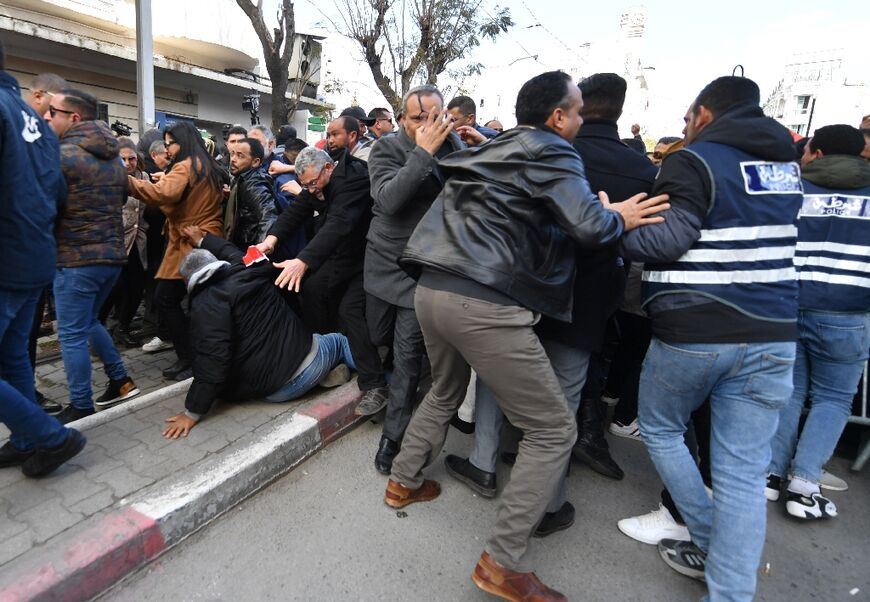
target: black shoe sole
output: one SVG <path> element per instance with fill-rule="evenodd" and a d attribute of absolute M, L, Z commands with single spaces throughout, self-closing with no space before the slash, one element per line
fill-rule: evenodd
<path fill-rule="evenodd" d="M 456 479 L 462 482 L 478 494 L 489 499 L 496 497 L 497 493 L 497 488 L 489 489 L 482 486 L 471 478 L 453 469 L 447 462 L 445 457 L 445 467 L 448 473 Z"/>
<path fill-rule="evenodd" d="M 60 448 L 53 452 L 48 450 L 37 450 L 22 466 L 23 475 L 33 478 L 37 478 L 47 476 L 68 461 L 80 453 L 85 447 L 87 440 L 82 434 L 72 429 L 68 438 Z M 49 458 L 39 463 L 35 462 L 42 459 L 46 454 Z"/>
<path fill-rule="evenodd" d="M 560 531 L 565 530 L 571 527 L 575 522 L 575 518 L 571 518 L 570 522 L 555 526 L 549 529 L 545 530 L 536 529 L 533 533 L 533 537 L 540 538 L 546 537 Z"/>

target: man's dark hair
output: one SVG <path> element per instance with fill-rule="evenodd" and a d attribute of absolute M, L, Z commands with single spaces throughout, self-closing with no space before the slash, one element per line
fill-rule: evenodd
<path fill-rule="evenodd" d="M 693 113 L 697 111 L 698 107 L 703 106 L 709 110 L 715 117 L 737 105 L 746 104 L 760 105 L 760 91 L 758 85 L 750 79 L 738 76 L 724 76 L 714 80 L 703 89 L 693 103 Z"/>
<path fill-rule="evenodd" d="M 88 121 L 96 119 L 97 115 L 98 103 L 96 97 L 85 91 L 74 88 L 65 88 L 58 92 L 64 96 L 63 103 L 81 116 L 82 120 Z"/>
<path fill-rule="evenodd" d="M 232 135 L 236 135 L 240 134 L 247 137 L 247 130 L 243 126 L 239 125 L 235 125 L 227 131 L 227 138 Z"/>
<path fill-rule="evenodd" d="M 371 110 L 367 116 L 371 119 L 386 119 L 389 114 L 391 113 L 390 109 L 378 107 Z"/>
<path fill-rule="evenodd" d="M 578 85 L 583 97 L 584 106 L 581 113 L 584 118 L 593 118 L 604 119 L 616 122 L 622 114 L 627 87 L 626 80 L 614 73 L 596 73 L 582 80 Z"/>
<path fill-rule="evenodd" d="M 659 139 L 656 144 L 661 144 L 670 145 L 682 139 L 676 136 L 667 136 Z"/>
<path fill-rule="evenodd" d="M 69 86 L 66 80 L 58 75 L 53 73 L 43 73 L 37 75 L 33 80 L 30 87 L 31 91 L 42 91 L 52 93 L 52 94 L 57 93 Z"/>
<path fill-rule="evenodd" d="M 813 137 L 807 143 L 811 152 L 819 150 L 825 155 L 849 155 L 860 156 L 865 146 L 864 137 L 860 130 L 845 124 L 837 124 L 823 127 L 815 130 Z"/>
<path fill-rule="evenodd" d="M 356 132 L 358 134 L 360 130 L 360 122 L 354 117 L 349 115 L 345 115 L 340 117 L 344 128 L 348 134 L 352 132 Z"/>
<path fill-rule="evenodd" d="M 238 142 L 238 144 L 248 144 L 250 148 L 252 157 L 258 159 L 262 162 L 265 156 L 265 152 L 263 147 L 261 143 L 257 140 L 253 138 L 247 138 L 247 137 Z"/>
<path fill-rule="evenodd" d="M 308 145 L 305 141 L 297 138 L 289 140 L 285 143 L 285 152 L 298 152 L 307 147 Z"/>
<path fill-rule="evenodd" d="M 448 110 L 453 109 L 458 109 L 463 115 L 467 116 L 471 114 L 476 114 L 476 104 L 473 99 L 467 96 L 456 96 L 448 103 L 447 108 Z"/>
<path fill-rule="evenodd" d="M 297 130 L 294 126 L 289 124 L 285 124 L 280 127 L 275 137 L 276 141 L 276 145 L 280 146 L 284 146 L 288 141 L 297 137 Z"/>
<path fill-rule="evenodd" d="M 571 76 L 561 71 L 552 71 L 543 73 L 529 80 L 523 85 L 518 94 L 516 104 L 516 118 L 519 125 L 542 126 L 547 120 L 556 108 L 565 108 L 569 105 L 570 92 L 569 87 L 572 83 Z"/>

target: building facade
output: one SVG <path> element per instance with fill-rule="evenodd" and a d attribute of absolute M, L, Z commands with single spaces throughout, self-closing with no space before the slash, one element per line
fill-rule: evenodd
<path fill-rule="evenodd" d="M 264 69 L 261 46 L 247 17 L 233 0 L 152 0 L 156 123 L 162 125 L 186 119 L 220 139 L 230 124 L 251 124 L 251 113 L 241 105 L 245 96 L 259 93 L 261 122 L 268 124 L 271 116 L 271 86 Z M 57 73 L 75 86 L 94 94 L 100 101 L 101 118 L 110 123 L 119 121 L 131 127 L 134 137 L 138 136 L 136 78 L 136 0 L 0 0 L 0 33 L 7 52 L 7 69 L 26 90 L 37 73 Z M 289 74 L 288 100 L 299 91 L 299 100 L 293 122 L 302 136 L 309 110 L 330 107 L 314 97 L 319 79 L 319 40 L 297 34 L 294 57 Z M 305 66 L 309 70 L 304 83 L 299 81 L 299 70 Z"/>

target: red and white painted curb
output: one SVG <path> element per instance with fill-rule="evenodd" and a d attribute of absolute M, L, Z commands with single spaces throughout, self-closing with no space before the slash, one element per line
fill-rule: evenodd
<path fill-rule="evenodd" d="M 107 513 L 94 516 L 52 540 L 50 544 L 9 563 L 0 576 L 0 602 L 88 600 L 102 592 L 297 465 L 363 419 L 353 413 L 361 395 L 355 381 L 324 394 L 313 403 L 243 438 L 231 449 L 209 457 L 183 473 L 177 473 L 143 490 Z"/>

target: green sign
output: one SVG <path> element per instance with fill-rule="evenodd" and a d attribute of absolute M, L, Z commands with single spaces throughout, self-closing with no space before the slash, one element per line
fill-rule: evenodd
<path fill-rule="evenodd" d="M 319 132 L 324 132 L 326 128 L 326 126 L 321 124 L 310 124 L 309 122 L 308 128 L 307 126 L 308 131 Z"/>
<path fill-rule="evenodd" d="M 324 117 L 316 116 L 310 116 L 308 119 L 308 124 L 311 125 L 321 125 L 321 126 L 326 124 L 326 120 Z"/>

